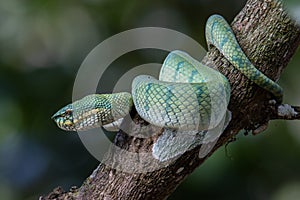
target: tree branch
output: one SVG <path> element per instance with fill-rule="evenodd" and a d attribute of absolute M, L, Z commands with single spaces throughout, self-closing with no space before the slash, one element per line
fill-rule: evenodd
<path fill-rule="evenodd" d="M 115 169 L 121 164 L 131 166 L 131 162 L 111 151 L 107 158 L 111 163 L 114 168 L 101 164 L 83 184 L 79 189 L 74 188 L 68 192 L 57 189 L 46 197 L 40 199 L 49 199 L 53 198 L 64 199 L 70 198 L 81 199 L 165 199 L 172 193 L 181 182 L 210 156 L 215 150 L 224 145 L 242 129 L 251 131 L 255 134 L 260 132 L 267 128 L 268 121 L 272 119 L 299 119 L 299 107 L 289 107 L 285 105 L 278 105 L 270 103 L 271 96 L 266 92 L 251 82 L 237 70 L 215 49 L 211 49 L 203 62 L 210 66 L 218 66 L 218 70 L 224 74 L 230 80 L 232 91 L 229 109 L 232 113 L 232 120 L 212 150 L 205 158 L 198 158 L 199 147 L 185 153 L 169 165 L 159 169 L 145 173 L 127 173 Z M 232 27 L 240 44 L 245 52 L 256 67 L 272 79 L 277 80 L 299 45 L 300 39 L 300 29 L 289 17 L 284 10 L 280 2 L 269 0 L 248 0 L 247 4 L 236 17 L 232 23 Z M 115 140 L 115 144 L 125 150 L 132 152 L 150 152 L 152 147 L 153 143 L 161 133 L 161 129 L 153 126 L 148 126 L 149 135 L 155 135 L 146 139 L 130 136 L 121 131 L 117 136 Z M 139 131 L 145 127 L 145 122 L 135 114 L 134 119 L 135 124 L 128 125 L 130 135 L 139 135 Z"/>

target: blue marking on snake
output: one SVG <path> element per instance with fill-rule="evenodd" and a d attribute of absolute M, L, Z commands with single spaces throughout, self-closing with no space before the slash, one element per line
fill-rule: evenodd
<path fill-rule="evenodd" d="M 172 90 L 172 86 L 168 86 L 170 87 L 167 87 L 167 91 L 165 95 L 166 95 L 166 100 L 165 98 L 166 105 L 165 109 L 167 113 L 171 108 L 170 104 L 171 105 L 169 102 L 170 101 L 172 96 L 173 96 L 173 94 L 171 90 Z"/>
<path fill-rule="evenodd" d="M 166 113 L 169 113 L 167 116 L 175 116 L 176 120 L 176 123 L 178 123 L 178 119 L 175 113 L 170 114 L 170 112 L 171 110 L 172 112 L 172 108 L 170 103 L 169 102 L 173 100 L 171 99 L 174 95 L 175 96 L 172 91 L 173 87 L 174 86 L 170 85 L 167 87 L 166 98 L 165 100 L 166 104 L 166 108 L 165 106 Z M 165 125 L 165 126 L 170 125 L 167 123 L 172 122 L 171 121 L 170 117 L 168 122 L 166 120 Z"/>
<path fill-rule="evenodd" d="M 211 38 L 212 41 L 210 42 L 214 43 L 215 42 L 215 38 L 213 37 L 214 33 L 213 35 L 214 26 L 219 22 L 217 21 L 213 21 L 213 23 L 210 30 L 211 34 L 210 32 Z"/>
<path fill-rule="evenodd" d="M 259 79 L 260 71 L 257 70 L 255 73 L 255 79 L 254 77 L 255 81 L 257 79 Z M 266 84 L 266 81 L 265 82 Z"/>
<path fill-rule="evenodd" d="M 224 37 L 220 43 L 220 46 L 223 50 L 223 46 L 225 45 L 226 42 L 227 44 L 228 38 L 229 37 Z"/>
<path fill-rule="evenodd" d="M 198 71 L 196 70 L 192 70 L 192 72 L 189 78 L 189 82 L 193 82 L 194 76 L 198 74 Z"/>
<path fill-rule="evenodd" d="M 269 80 L 267 80 L 260 85 L 262 86 L 267 86 L 269 84 Z M 273 85 L 269 88 L 274 89 L 275 89 L 275 87 Z"/>
<path fill-rule="evenodd" d="M 177 65 L 176 69 L 176 73 L 174 73 L 174 75 L 173 79 L 176 80 L 176 78 L 178 75 L 180 71 L 180 69 L 184 67 L 184 61 L 180 61 L 182 62 L 178 62 Z"/>
<path fill-rule="evenodd" d="M 238 68 L 244 68 L 244 66 L 245 62 L 243 58 L 239 57 L 235 56 L 237 55 L 232 55 L 232 59 L 233 61 L 237 61 L 239 63 L 240 67 Z"/>
<path fill-rule="evenodd" d="M 99 106 L 95 104 L 94 107 L 94 108 L 103 107 L 109 109 L 113 108 L 112 107 L 111 102 L 110 104 L 110 99 L 109 101 L 106 97 L 104 102 L 100 102 L 100 106 Z"/>
<path fill-rule="evenodd" d="M 195 90 L 195 92 L 198 103 L 199 106 L 203 105 L 207 105 L 205 107 L 201 107 L 204 109 L 201 109 L 206 111 L 206 116 L 209 116 L 211 115 L 211 103 L 212 103 L 209 95 L 208 94 L 208 99 L 204 99 L 203 96 L 204 93 L 205 95 L 205 91 L 203 91 L 203 86 L 195 84 L 192 84 L 192 85 Z M 205 118 L 205 113 L 203 116 L 202 114 L 204 113 L 200 112 L 199 113 L 201 118 Z M 206 102 L 205 104 L 202 102 Z M 209 120 L 210 117 L 208 117 Z M 202 123 L 201 121 L 200 123 Z"/>
<path fill-rule="evenodd" d="M 194 85 L 192 85 L 194 89 L 195 87 L 196 92 L 195 92 L 198 102 L 199 105 L 203 104 L 202 103 L 201 101 L 203 101 L 202 94 L 203 96 L 203 91 L 202 87 L 204 87 L 199 85 L 193 84 Z"/>
<path fill-rule="evenodd" d="M 149 90 L 151 89 L 152 83 L 148 83 L 146 87 L 146 92 L 145 90 L 146 94 L 146 101 L 145 99 L 146 102 L 145 107 L 144 107 L 146 111 L 149 111 L 149 102 L 150 104 L 149 97 Z"/>

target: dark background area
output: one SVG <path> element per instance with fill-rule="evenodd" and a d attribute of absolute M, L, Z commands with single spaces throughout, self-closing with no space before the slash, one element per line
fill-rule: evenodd
<path fill-rule="evenodd" d="M 51 119 L 52 114 L 72 100 L 72 88 L 78 68 L 88 53 L 103 40 L 122 31 L 138 27 L 155 26 L 173 29 L 192 37 L 205 47 L 204 27 L 206 19 L 212 14 L 217 13 L 222 15 L 230 22 L 244 5 L 246 1 L 236 0 L 183 0 L 169 1 L 79 0 L 75 1 L 43 0 L 20 1 L 16 0 L 5 0 L 0 2 L 0 165 L 0 198 L 8 200 L 21 199 L 31 200 L 48 193 L 56 186 L 61 186 L 66 190 L 75 185 L 80 186 L 98 165 L 98 161 L 92 157 L 82 144 L 77 134 L 70 134 L 59 129 Z M 244 135 L 242 130 L 236 141 L 220 149 L 180 185 L 170 199 L 174 200 L 185 199 L 218 199 L 272 199 L 277 200 L 300 199 L 300 122 L 273 121 L 267 130 L 258 136 Z M 299 76 L 300 52 L 298 51 L 285 71 L 279 82 L 285 90 L 285 102 L 299 105 L 300 99 L 299 85 L 300 81 Z M 129 53 L 116 62 L 116 71 L 132 67 L 138 63 L 161 62 L 166 54 L 157 51 L 158 57 L 153 55 L 155 51 L 145 51 L 147 58 L 136 52 Z M 297 0 L 286 1 L 292 15 L 300 20 L 300 5 Z M 107 82 L 107 90 L 112 89 L 114 81 Z"/>

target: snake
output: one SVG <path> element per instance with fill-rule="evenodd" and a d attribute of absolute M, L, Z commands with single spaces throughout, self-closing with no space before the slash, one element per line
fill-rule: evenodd
<path fill-rule="evenodd" d="M 200 133 L 201 138 L 199 143 L 209 143 L 214 141 L 220 134 L 229 121 L 227 107 L 230 100 L 231 88 L 228 79 L 221 73 L 214 69 L 203 64 L 184 52 L 179 50 L 174 50 L 169 53 L 163 62 L 158 79 L 148 75 L 139 75 L 133 79 L 131 93 L 125 92 L 106 94 L 92 94 L 65 106 L 55 113 L 52 118 L 56 123 L 59 128 L 68 131 L 80 131 L 103 126 L 116 126 L 115 124 L 118 120 L 122 120 L 131 110 L 134 106 L 139 115 L 146 121 L 156 126 L 164 128 L 165 131 L 153 147 L 154 157 L 164 160 L 179 154 L 193 146 L 191 142 L 195 140 L 195 136 Z M 266 76 L 253 65 L 240 46 L 230 26 L 222 16 L 215 14 L 208 18 L 205 30 L 206 41 L 209 49 L 214 46 L 232 65 L 250 80 L 265 90 L 271 93 L 276 102 L 281 103 L 283 95 L 283 90 L 278 84 Z M 175 150 L 179 146 L 186 146 L 183 138 L 187 135 L 194 135 L 183 151 L 176 153 Z M 174 155 L 166 156 L 164 151 L 174 151 Z M 174 134 L 176 130 L 176 138 Z"/>

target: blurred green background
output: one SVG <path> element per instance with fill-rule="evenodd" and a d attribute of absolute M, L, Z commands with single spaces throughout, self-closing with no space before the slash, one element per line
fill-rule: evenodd
<path fill-rule="evenodd" d="M 213 13 L 220 13 L 230 22 L 246 2 L 239 0 L 186 0 L 166 1 L 78 0 L 74 1 L 46 0 L 1 0 L 0 5 L 0 166 L 0 198 L 8 200 L 21 199 L 36 199 L 41 195 L 49 193 L 55 186 L 61 186 L 66 190 L 75 185 L 79 186 L 99 164 L 87 151 L 76 134 L 70 134 L 58 129 L 50 117 L 60 108 L 71 101 L 73 84 L 77 71 L 86 55 L 99 43 L 109 37 L 122 31 L 137 27 L 154 26 L 170 28 L 181 32 L 195 39 L 205 46 L 204 33 L 205 20 Z M 220 149 L 180 185 L 170 199 L 174 200 L 185 199 L 218 199 L 271 199 L 275 200 L 300 199 L 300 121 L 289 122 L 273 121 L 265 132 L 257 136 L 245 136 L 240 132 L 236 142 Z M 285 91 L 285 101 L 299 106 L 300 98 L 299 86 L 300 82 L 299 76 L 300 52 L 298 51 L 279 81 Z M 161 63 L 166 53 L 146 50 L 147 58 L 133 51 L 114 65 L 121 68 L 129 68 L 138 64 L 156 61 Z M 291 0 L 286 2 L 292 14 L 300 20 L 300 4 Z M 112 88 L 112 83 L 107 83 L 108 90 Z"/>

